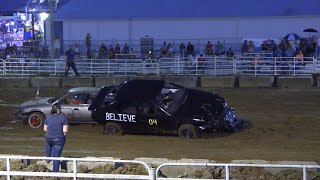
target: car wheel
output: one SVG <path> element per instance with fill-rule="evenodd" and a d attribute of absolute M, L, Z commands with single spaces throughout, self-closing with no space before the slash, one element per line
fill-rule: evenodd
<path fill-rule="evenodd" d="M 43 114 L 39 112 L 33 112 L 35 113 L 31 113 L 28 119 L 28 123 L 30 127 L 35 128 L 41 128 L 39 127 L 43 126 L 45 117 L 44 114 Z"/>
<path fill-rule="evenodd" d="M 194 125 L 190 124 L 183 124 L 179 127 L 178 131 L 178 135 L 181 137 L 183 137 L 189 139 L 195 139 L 199 137 L 199 134 L 197 130 Z"/>
<path fill-rule="evenodd" d="M 123 130 L 120 125 L 119 125 L 115 123 L 107 123 L 104 127 L 103 132 L 105 135 L 109 135 L 118 136 L 123 135 Z"/>

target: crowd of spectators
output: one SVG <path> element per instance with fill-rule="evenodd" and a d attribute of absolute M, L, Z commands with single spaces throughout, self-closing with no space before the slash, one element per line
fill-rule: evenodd
<path fill-rule="evenodd" d="M 277 44 L 274 40 L 269 39 L 264 41 L 263 42 L 260 46 L 261 47 L 255 47 L 254 43 L 251 41 L 244 40 L 243 45 L 242 43 L 241 51 L 242 55 L 246 56 L 247 55 L 251 55 L 257 53 L 265 53 L 270 55 L 274 57 L 293 57 L 298 55 L 306 57 L 312 57 L 316 56 L 317 40 L 316 38 L 302 38 L 302 39 L 290 41 L 286 39 L 281 40 L 281 42 Z"/>
<path fill-rule="evenodd" d="M 6 44 L 6 46 L 4 49 L 0 49 L 0 59 L 4 59 L 15 58 L 21 58 L 25 57 L 30 58 L 46 58 L 50 57 L 48 47 L 40 45 L 34 46 L 19 47 L 15 44 L 11 45 L 10 44 Z"/>
<path fill-rule="evenodd" d="M 213 42 L 208 40 L 207 43 L 199 44 L 201 43 L 194 44 L 191 42 L 169 42 L 165 41 L 159 46 L 155 43 L 150 49 L 148 57 L 157 59 L 161 58 L 181 56 L 182 57 L 198 57 L 201 55 L 206 57 L 215 56 L 229 57 L 231 58 L 237 55 L 244 56 L 255 54 L 266 54 L 266 56 L 281 57 L 292 57 L 296 56 L 303 57 L 311 57 L 316 56 L 317 42 L 317 38 L 312 38 L 306 39 L 302 38 L 302 39 L 291 41 L 284 39 L 277 43 L 275 40 L 269 39 L 263 41 L 261 45 L 245 39 L 241 47 L 236 48 L 235 45 L 236 53 L 231 47 L 231 45 L 220 41 Z M 114 59 L 127 58 L 132 59 L 137 58 L 138 54 L 140 55 L 140 47 L 131 47 L 126 43 L 121 44 L 119 43 L 109 43 L 111 44 L 102 43 L 94 49 L 92 45 L 92 37 L 90 33 L 87 33 L 85 40 L 85 45 L 86 47 L 85 52 L 79 50 L 84 48 L 78 43 L 73 44 L 75 50 L 78 56 L 85 57 L 89 59 Z M 43 57 L 49 57 L 49 52 L 48 47 L 39 44 L 28 48 L 19 47 L 15 44 L 7 44 L 5 48 L 0 50 L 0 59 L 6 59 L 12 57 L 32 57 L 36 58 Z M 60 55 L 65 53 L 62 51 L 63 46 L 61 41 L 58 37 L 54 44 L 55 53 L 54 58 L 60 58 Z"/>

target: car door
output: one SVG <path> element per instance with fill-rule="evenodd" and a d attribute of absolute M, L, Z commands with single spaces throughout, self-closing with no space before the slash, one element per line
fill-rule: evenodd
<path fill-rule="evenodd" d="M 86 93 L 82 94 L 83 99 L 84 97 L 83 103 L 79 104 L 78 109 L 79 107 L 78 113 L 79 111 L 79 121 L 83 123 L 92 123 L 96 122 L 92 120 L 91 117 L 91 111 L 88 110 L 89 107 L 95 98 L 96 97 L 96 93 Z"/>
<path fill-rule="evenodd" d="M 141 120 L 143 125 L 146 130 L 154 132 L 167 132 L 171 131 L 176 128 L 175 127 L 175 122 L 172 116 L 158 106 L 153 103 L 154 102 L 148 102 L 150 103 L 145 103 L 140 105 L 139 108 L 138 116 Z"/>
<path fill-rule="evenodd" d="M 81 118 L 80 110 L 82 106 L 80 105 L 84 103 L 83 102 L 82 94 L 69 94 L 60 100 L 62 113 L 63 112 L 66 115 L 69 122 L 70 123 L 79 123 L 82 121 Z"/>

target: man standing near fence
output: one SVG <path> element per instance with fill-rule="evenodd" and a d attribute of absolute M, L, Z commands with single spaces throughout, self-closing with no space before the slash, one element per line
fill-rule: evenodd
<path fill-rule="evenodd" d="M 60 57 L 60 50 L 61 46 L 60 43 L 60 39 L 57 37 L 54 42 L 54 58 L 57 59 Z"/>
<path fill-rule="evenodd" d="M 76 67 L 75 63 L 75 59 L 76 53 L 73 48 L 74 47 L 70 46 L 68 51 L 66 51 L 66 63 L 65 76 L 68 76 L 68 71 L 70 67 L 71 67 L 76 75 L 77 76 L 79 76 L 79 74 Z"/>

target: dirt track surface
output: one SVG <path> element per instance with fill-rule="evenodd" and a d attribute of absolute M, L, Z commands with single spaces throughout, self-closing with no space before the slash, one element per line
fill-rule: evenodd
<path fill-rule="evenodd" d="M 78 125 L 70 127 L 70 131 L 67 136 L 67 143 L 63 152 L 63 156 L 80 157 L 86 156 L 109 157 L 117 157 L 125 159 L 133 159 L 139 157 L 168 158 L 172 159 L 191 158 L 198 158 L 211 159 L 220 162 L 229 162 L 235 159 L 255 159 L 270 160 L 313 161 L 320 162 L 320 113 L 319 109 L 320 101 L 320 89 L 300 90 L 256 89 L 227 89 L 223 90 L 214 90 L 225 98 L 227 103 L 234 108 L 239 116 L 248 120 L 252 125 L 252 127 L 235 134 L 212 135 L 203 139 L 187 140 L 174 136 L 138 135 L 126 135 L 118 137 L 101 135 L 101 127 L 89 125 Z M 0 154 L 14 154 L 44 156 L 44 132 L 40 129 L 34 129 L 15 121 L 13 114 L 16 109 L 16 107 L 0 106 Z M 34 97 L 36 89 L 0 89 L 0 100 L 5 101 L 1 103 L 17 104 Z M 62 94 L 67 91 L 64 89 L 40 89 L 40 96 Z"/>

